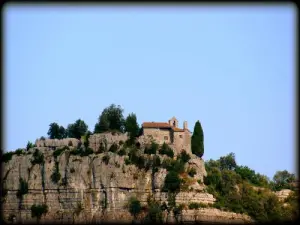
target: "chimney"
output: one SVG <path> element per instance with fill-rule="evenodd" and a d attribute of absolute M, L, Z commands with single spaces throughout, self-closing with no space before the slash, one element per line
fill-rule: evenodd
<path fill-rule="evenodd" d="M 189 128 L 188 127 L 187 121 L 184 121 L 183 126 L 184 131 L 185 130 Z"/>

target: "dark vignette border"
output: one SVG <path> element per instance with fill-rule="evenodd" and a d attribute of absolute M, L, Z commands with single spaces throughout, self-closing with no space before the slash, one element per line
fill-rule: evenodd
<path fill-rule="evenodd" d="M 199 3 L 191 1 L 187 2 L 177 2 L 172 3 L 164 1 L 165 2 L 147 2 L 139 3 L 132 1 L 128 2 L 118 1 L 106 1 L 101 2 L 93 1 L 47 1 L 26 1 L 19 0 L 15 1 L 5 1 L 1 7 L 1 21 L 0 25 L 1 33 L 1 76 L 0 83 L 1 81 L 1 117 L 0 121 L 1 131 L 1 140 L 0 138 L 1 149 L 0 153 L 1 159 L 4 150 L 4 146 L 6 138 L 5 127 L 5 112 L 4 110 L 6 102 L 5 99 L 6 90 L 5 83 L 5 70 L 4 47 L 5 49 L 4 34 L 5 24 L 4 17 L 5 3 L 22 4 L 26 5 L 31 4 L 47 5 L 47 3 L 52 5 L 54 2 L 57 5 L 65 6 L 69 5 L 74 6 L 83 6 L 87 5 L 94 4 L 102 6 L 133 6 L 137 7 L 154 6 L 154 7 L 161 6 L 167 7 L 196 6 L 220 6 L 241 5 L 245 6 L 249 5 L 251 6 L 253 2 L 244 2 L 242 1 L 237 4 L 233 1 L 224 2 L 226 3 L 224 5 L 222 1 L 203 2 L 201 0 Z M 286 5 L 288 4 L 292 6 L 296 12 L 295 13 L 295 53 L 295 62 L 294 62 L 296 66 L 295 71 L 295 84 L 294 88 L 295 100 L 295 126 L 294 130 L 295 146 L 295 166 L 298 172 L 297 177 L 299 182 L 300 173 L 299 167 L 298 130 L 298 113 L 299 111 L 298 94 L 299 86 L 298 88 L 299 80 L 299 44 L 298 40 L 299 36 L 299 22 L 298 9 L 297 5 L 292 2 L 276 1 L 268 1 L 270 0 L 254 4 L 255 5 Z M 0 170 L 1 181 L 0 192 L 0 196 L 2 196 L 2 164 Z M 1 215 L 0 222 L 1 224 L 5 224 L 2 218 L 2 204 L 0 204 Z M 221 224 L 219 223 L 198 223 L 201 224 Z M 121 223 L 101 223 L 104 224 L 123 224 Z M 49 220 L 49 224 L 54 224 L 58 223 L 54 221 L 50 222 Z"/>

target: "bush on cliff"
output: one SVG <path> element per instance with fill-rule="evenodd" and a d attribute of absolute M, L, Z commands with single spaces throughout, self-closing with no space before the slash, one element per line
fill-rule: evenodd
<path fill-rule="evenodd" d="M 31 214 L 32 218 L 37 218 L 38 222 L 41 219 L 42 215 L 47 214 L 48 210 L 48 206 L 46 204 L 38 205 L 35 204 L 31 206 Z"/>
<path fill-rule="evenodd" d="M 124 119 L 123 112 L 124 110 L 120 107 L 122 106 L 116 106 L 115 104 L 111 104 L 110 106 L 104 109 L 98 119 L 98 124 L 97 122 L 94 129 L 94 133 L 102 133 L 108 131 L 116 130 L 123 133 L 124 131 Z"/>
<path fill-rule="evenodd" d="M 136 219 L 137 215 L 140 213 L 142 208 L 139 200 L 134 197 L 133 197 L 129 199 L 129 205 L 128 203 L 129 211 L 134 218 Z"/>
<path fill-rule="evenodd" d="M 49 129 L 47 133 L 50 139 L 62 139 L 67 137 L 67 134 L 65 128 L 63 126 L 59 126 L 58 124 L 54 122 L 49 125 Z"/>
<path fill-rule="evenodd" d="M 12 152 L 7 152 L 3 154 L 1 158 L 1 161 L 5 163 L 9 162 L 12 158 L 12 156 L 15 154 Z"/>
<path fill-rule="evenodd" d="M 169 171 L 165 178 L 163 190 L 165 192 L 178 192 L 180 189 L 180 184 L 181 182 L 178 173 L 174 171 Z"/>
<path fill-rule="evenodd" d="M 159 145 L 153 141 L 150 146 L 146 146 L 144 152 L 144 154 L 150 154 L 148 155 L 152 154 L 156 154 L 156 153 L 158 149 Z"/>
<path fill-rule="evenodd" d="M 174 153 L 172 149 L 173 148 L 171 148 L 164 142 L 159 151 L 159 154 L 164 155 L 166 155 L 172 158 L 174 157 Z"/>
<path fill-rule="evenodd" d="M 137 119 L 136 114 L 132 113 L 128 115 L 125 121 L 125 130 L 128 134 L 130 142 L 130 144 L 133 144 L 135 139 L 138 136 L 139 132 L 139 128 L 140 130 L 138 123 L 137 124 Z"/>
<path fill-rule="evenodd" d="M 16 195 L 19 199 L 20 198 L 24 195 L 28 193 L 28 182 L 27 182 L 22 178 L 20 178 L 19 181 L 19 189 L 17 191 Z"/>
<path fill-rule="evenodd" d="M 42 152 L 41 152 L 37 149 L 36 148 L 33 154 L 33 159 L 31 159 L 31 161 L 32 165 L 39 164 L 43 164 L 44 162 L 44 156 Z"/>

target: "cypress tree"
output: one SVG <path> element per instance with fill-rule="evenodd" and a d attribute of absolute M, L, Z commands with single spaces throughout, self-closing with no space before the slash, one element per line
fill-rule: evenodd
<path fill-rule="evenodd" d="M 191 143 L 192 153 L 196 155 L 201 158 L 203 156 L 204 152 L 204 137 L 203 130 L 201 124 L 198 119 L 198 121 L 195 124 L 194 131 L 192 137 Z"/>

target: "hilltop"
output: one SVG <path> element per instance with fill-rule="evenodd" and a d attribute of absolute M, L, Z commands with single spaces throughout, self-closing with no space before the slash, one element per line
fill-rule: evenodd
<path fill-rule="evenodd" d="M 54 221 L 59 223 L 110 222 L 114 221 L 131 223 L 132 221 L 151 222 L 232 222 L 241 223 L 275 221 L 291 221 L 298 217 L 297 193 L 293 184 L 295 180 L 294 175 L 283 171 L 277 173 L 274 181 L 269 181 L 265 176 L 256 173 L 248 167 L 237 165 L 233 153 L 216 160 L 203 161 L 202 157 L 204 153 L 203 132 L 200 121 L 196 122 L 193 133 L 187 128 L 187 122 L 184 122 L 183 128 L 179 128 L 177 119 L 173 117 L 167 122 L 145 122 L 140 129 L 136 121 L 136 115 L 132 113 L 124 120 L 123 111 L 119 106 L 112 105 L 102 111 L 93 132 L 88 131 L 87 125 L 80 119 L 69 125 L 67 129 L 55 123 L 50 124 L 48 132 L 49 138 L 42 137 L 36 140 L 34 144 L 29 142 L 26 148 L 3 154 L 3 184 L 2 199 L 4 219 L 9 222 L 45 222 Z"/>

